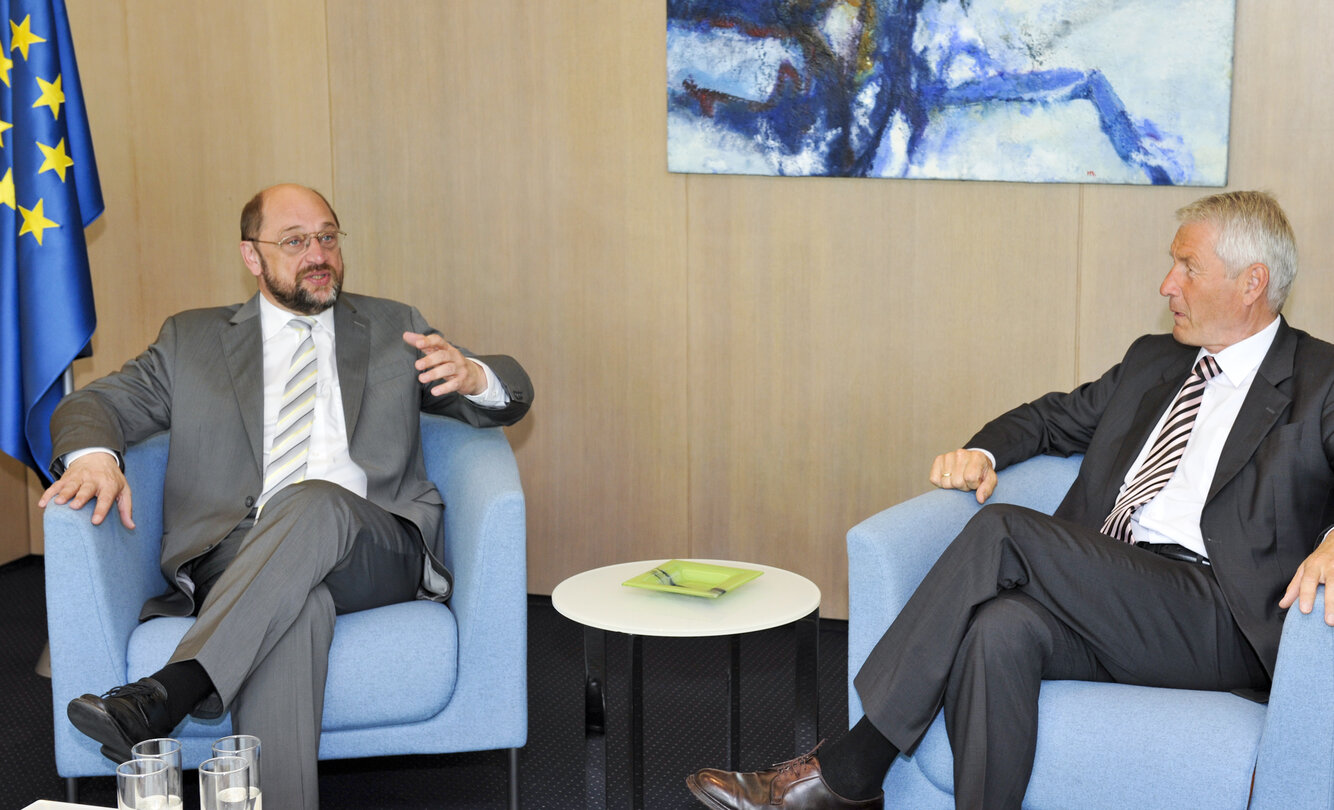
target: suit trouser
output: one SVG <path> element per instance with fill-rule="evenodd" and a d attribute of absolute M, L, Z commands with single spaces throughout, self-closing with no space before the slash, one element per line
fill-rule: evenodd
<path fill-rule="evenodd" d="M 268 808 L 318 808 L 318 750 L 329 649 L 336 615 L 414 599 L 422 573 L 422 548 L 416 533 L 390 513 L 336 485 L 318 480 L 286 486 L 268 502 L 258 520 L 239 542 L 235 555 L 205 595 L 195 621 L 170 660 L 195 660 L 206 670 L 224 707 L 231 709 L 234 730 L 261 738 L 261 785 Z"/>
<path fill-rule="evenodd" d="M 1230 614 L 1210 567 L 1177 561 L 1113 540 L 1089 528 L 1020 507 L 996 505 L 983 507 L 945 551 L 863 664 L 854 682 L 870 722 L 901 751 L 912 751 L 924 736 L 942 703 L 955 763 L 956 806 L 963 808 L 1019 808 L 1031 773 L 1036 745 L 1038 695 L 1041 679 L 1074 679 L 1193 689 L 1226 690 L 1268 686 L 1267 673 Z"/>

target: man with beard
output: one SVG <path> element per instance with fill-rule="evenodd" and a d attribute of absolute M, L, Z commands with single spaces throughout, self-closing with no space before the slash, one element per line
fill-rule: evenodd
<path fill-rule="evenodd" d="M 240 255 L 260 288 L 245 304 L 183 312 L 167 320 L 156 342 L 124 368 L 65 398 L 51 419 L 55 480 L 38 503 L 67 503 L 76 510 L 93 500 L 92 523 L 100 523 L 115 505 L 123 525 L 133 529 L 131 496 L 120 455 L 128 444 L 170 429 L 160 566 L 170 589 L 147 603 L 140 616 L 198 616 L 166 666 L 147 679 L 70 701 L 68 718 L 115 762 L 128 760 L 133 743 L 167 735 L 189 714 L 213 718 L 230 709 L 236 730 L 264 741 L 266 804 L 281 808 L 318 807 L 317 756 L 327 657 L 336 615 L 419 598 L 443 601 L 450 596 L 451 576 L 439 559 L 443 507 L 437 489 L 424 477 L 418 413 L 443 414 L 479 426 L 510 425 L 527 413 L 533 390 L 520 364 L 502 355 L 473 358 L 448 343 L 409 305 L 341 292 L 344 271 L 339 220 L 326 200 L 312 189 L 281 184 L 258 193 L 242 210 Z"/>

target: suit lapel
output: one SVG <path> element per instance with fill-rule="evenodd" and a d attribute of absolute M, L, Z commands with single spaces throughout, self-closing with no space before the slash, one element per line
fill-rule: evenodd
<path fill-rule="evenodd" d="M 1259 368 L 1234 423 L 1234 427 L 1225 442 L 1207 498 L 1206 504 L 1242 469 L 1291 403 L 1291 398 L 1277 387 L 1292 375 L 1297 343 L 1297 334 L 1282 321 L 1271 348 Z"/>
<path fill-rule="evenodd" d="M 350 448 L 355 431 L 366 383 L 370 354 L 369 322 L 344 296 L 340 296 L 334 308 L 335 318 L 335 350 L 348 443 Z"/>
<path fill-rule="evenodd" d="M 258 293 L 238 309 L 230 321 L 231 327 L 223 332 L 221 342 L 226 364 L 231 377 L 241 421 L 248 436 L 257 467 L 262 469 L 263 451 L 263 369 L 262 332 L 259 321 Z"/>

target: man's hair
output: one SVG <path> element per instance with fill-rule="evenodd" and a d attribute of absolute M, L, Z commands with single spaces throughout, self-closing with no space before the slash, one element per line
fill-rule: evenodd
<path fill-rule="evenodd" d="M 248 241 L 258 238 L 263 225 L 263 211 L 264 201 L 268 188 L 255 194 L 243 207 L 240 220 L 241 241 Z M 337 214 L 322 193 L 315 189 L 306 187 L 312 192 L 319 196 L 331 213 L 335 225 L 340 225 Z"/>
<path fill-rule="evenodd" d="M 1179 209 L 1176 214 L 1181 223 L 1206 222 L 1218 230 L 1215 251 L 1224 264 L 1229 277 L 1235 278 L 1243 269 L 1255 263 L 1264 263 L 1269 269 L 1267 301 L 1272 312 L 1280 313 L 1297 272 L 1297 252 L 1294 233 L 1282 209 L 1271 194 L 1261 191 L 1233 191 L 1205 197 Z"/>

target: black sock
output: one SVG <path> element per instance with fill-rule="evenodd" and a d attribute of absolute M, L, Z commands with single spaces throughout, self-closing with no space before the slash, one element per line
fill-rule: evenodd
<path fill-rule="evenodd" d="M 169 715 L 173 728 L 189 714 L 191 710 L 213 690 L 213 684 L 206 672 L 198 662 L 193 659 L 169 664 L 150 677 L 163 686 L 167 694 Z"/>
<path fill-rule="evenodd" d="M 873 798 L 881 793 L 884 777 L 900 751 L 864 716 L 857 724 L 839 739 L 822 747 L 818 754 L 822 774 L 827 784 L 834 792 L 847 799 L 856 800 Z"/>

